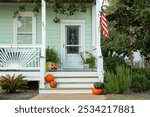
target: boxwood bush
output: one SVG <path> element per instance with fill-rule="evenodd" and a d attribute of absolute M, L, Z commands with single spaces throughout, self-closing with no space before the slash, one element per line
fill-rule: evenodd
<path fill-rule="evenodd" d="M 144 92 L 148 90 L 150 90 L 150 69 L 148 68 L 135 68 L 137 69 L 133 69 L 132 72 L 133 72 L 132 83 L 131 89 L 135 92 Z M 140 89 L 138 88 L 141 87 Z M 145 86 L 142 86 L 143 85 Z"/>
<path fill-rule="evenodd" d="M 104 69 L 108 69 L 106 70 L 115 72 L 117 65 L 122 65 L 127 66 L 127 65 L 124 59 L 122 58 L 124 57 L 113 56 L 115 57 L 104 57 Z"/>
<path fill-rule="evenodd" d="M 148 90 L 149 88 L 149 81 L 147 77 L 145 75 L 141 74 L 135 74 L 132 76 L 131 89 L 133 92 L 144 92 Z"/>

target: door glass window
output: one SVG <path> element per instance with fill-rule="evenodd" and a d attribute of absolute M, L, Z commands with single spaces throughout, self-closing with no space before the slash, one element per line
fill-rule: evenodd
<path fill-rule="evenodd" d="M 66 26 L 66 44 L 67 54 L 79 54 L 79 26 Z"/>
<path fill-rule="evenodd" d="M 77 26 L 67 26 L 67 45 L 78 45 L 79 43 L 79 27 Z"/>
<path fill-rule="evenodd" d="M 67 53 L 70 54 L 78 54 L 79 52 L 79 47 L 70 47 L 72 46 L 69 47 L 68 45 L 67 49 Z"/>

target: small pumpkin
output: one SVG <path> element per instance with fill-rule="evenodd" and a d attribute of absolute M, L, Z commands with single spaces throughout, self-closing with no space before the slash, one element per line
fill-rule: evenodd
<path fill-rule="evenodd" d="M 57 70 L 57 65 L 53 63 L 52 65 L 51 63 L 50 70 Z"/>
<path fill-rule="evenodd" d="M 100 89 L 94 88 L 93 87 L 92 92 L 94 95 L 99 95 L 103 93 L 103 89 Z"/>
<path fill-rule="evenodd" d="M 57 83 L 55 81 L 51 81 L 50 84 L 51 89 L 52 88 L 56 88 L 57 87 Z"/>
<path fill-rule="evenodd" d="M 49 74 L 45 77 L 45 81 L 48 82 L 54 81 L 54 76 L 50 74 Z"/>
<path fill-rule="evenodd" d="M 104 87 L 104 83 L 99 82 L 95 82 L 94 84 L 94 88 L 101 89 L 105 88 Z"/>
<path fill-rule="evenodd" d="M 56 71 L 58 67 L 57 66 L 56 64 L 55 67 Z"/>

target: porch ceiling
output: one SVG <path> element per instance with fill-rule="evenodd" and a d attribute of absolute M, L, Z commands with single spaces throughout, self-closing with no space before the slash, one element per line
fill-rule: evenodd
<path fill-rule="evenodd" d="M 1 3 L 25 3 L 25 1 L 28 3 L 32 3 L 34 0 L 0 0 Z M 95 0 L 87 0 L 88 3 L 95 3 L 97 1 Z M 64 3 L 69 3 L 69 0 L 64 0 Z M 40 1 L 42 0 L 38 0 L 36 1 Z M 77 0 L 76 0 L 77 2 L 79 1 Z"/>

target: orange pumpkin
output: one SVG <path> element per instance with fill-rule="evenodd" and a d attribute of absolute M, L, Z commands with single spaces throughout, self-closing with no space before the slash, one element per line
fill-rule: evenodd
<path fill-rule="evenodd" d="M 51 63 L 50 70 L 56 70 L 57 69 L 57 65 L 53 63 L 52 65 Z"/>
<path fill-rule="evenodd" d="M 57 83 L 55 81 L 51 81 L 50 84 L 51 89 L 52 88 L 56 88 L 57 87 Z"/>
<path fill-rule="evenodd" d="M 45 77 L 45 81 L 48 82 L 54 81 L 54 76 L 50 74 L 49 74 Z"/>
<path fill-rule="evenodd" d="M 56 70 L 58 68 L 56 64 L 55 67 Z"/>
<path fill-rule="evenodd" d="M 94 88 L 93 87 L 92 92 L 94 95 L 99 95 L 103 93 L 103 89 L 100 89 Z"/>

